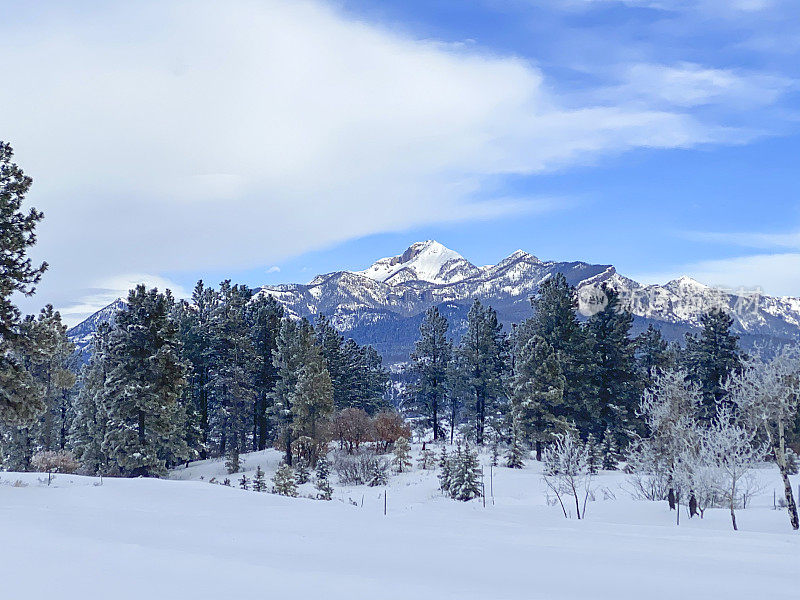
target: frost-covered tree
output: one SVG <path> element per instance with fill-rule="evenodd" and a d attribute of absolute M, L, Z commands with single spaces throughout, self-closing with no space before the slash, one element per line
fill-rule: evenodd
<path fill-rule="evenodd" d="M 241 467 L 240 462 L 240 454 L 237 445 L 230 445 L 227 451 L 225 459 L 225 466 L 228 474 L 234 474 L 239 472 Z"/>
<path fill-rule="evenodd" d="M 410 446 L 408 441 L 405 437 L 401 437 L 394 443 L 392 465 L 397 473 L 402 473 L 410 469 L 412 465 L 410 453 Z"/>
<path fill-rule="evenodd" d="M 517 427 L 513 428 L 511 443 L 506 455 L 506 467 L 517 469 L 523 468 L 524 464 L 524 460 L 526 453 L 523 447 Z"/>
<path fill-rule="evenodd" d="M 699 455 L 701 464 L 710 465 L 718 472 L 719 493 L 729 507 L 733 529 L 737 530 L 735 510 L 741 492 L 740 483 L 757 463 L 763 459 L 767 450 L 767 445 L 755 443 L 756 430 L 737 423 L 733 411 L 727 404 L 717 408 L 715 421 L 700 436 Z"/>
<path fill-rule="evenodd" d="M 587 448 L 572 430 L 558 435 L 555 442 L 546 449 L 544 455 L 543 478 L 549 490 L 554 493 L 562 509 L 564 516 L 568 518 L 571 511 L 566 506 L 574 501 L 576 518 L 585 518 L 585 514 L 588 497 L 591 492 L 592 475 L 589 463 L 589 456 Z"/>
<path fill-rule="evenodd" d="M 323 426 L 334 409 L 333 390 L 330 377 L 322 355 L 317 346 L 313 345 L 308 348 L 293 391 L 290 395 L 292 422 L 291 426 L 295 437 L 307 436 L 313 440 L 318 440 L 323 432 Z"/>
<path fill-rule="evenodd" d="M 688 380 L 686 372 L 681 370 L 672 370 L 654 376 L 652 386 L 645 391 L 642 398 L 640 408 L 641 415 L 649 431 L 649 437 L 638 440 L 633 450 L 634 456 L 632 461 L 638 468 L 637 477 L 644 472 L 648 478 L 665 480 L 667 490 L 671 490 L 679 503 L 683 492 L 689 492 L 681 485 L 686 479 L 680 476 L 683 469 L 682 456 L 684 448 L 698 445 L 698 416 L 702 401 L 702 393 L 699 385 Z"/>
<path fill-rule="evenodd" d="M 440 484 L 440 489 L 445 493 L 449 494 L 451 475 L 451 458 L 447 451 L 446 447 L 443 444 L 438 463 L 439 471 L 438 477 Z"/>
<path fill-rule="evenodd" d="M 115 324 L 109 336 L 106 353 L 108 367 L 103 396 L 103 400 L 108 420 L 102 449 L 123 474 L 134 476 L 160 476 L 165 474 L 168 466 L 187 459 L 191 455 L 184 436 L 184 430 L 187 420 L 185 408 L 180 402 L 186 383 L 186 377 L 189 367 L 180 357 L 180 345 L 175 324 L 169 317 L 172 301 L 171 295 L 159 293 L 156 289 L 146 290 L 143 284 L 130 292 L 126 305 L 115 315 Z"/>
<path fill-rule="evenodd" d="M 787 436 L 798 413 L 798 400 L 800 396 L 800 348 L 793 346 L 785 346 L 772 359 L 766 360 L 756 356 L 744 359 L 742 368 L 730 376 L 725 386 L 728 400 L 735 405 L 766 439 L 783 481 L 785 499 L 792 528 L 796 530 L 800 527 L 797 509 L 789 476 L 787 456 Z"/>
<path fill-rule="evenodd" d="M 244 490 L 249 490 L 250 482 L 246 476 L 244 473 L 239 481 L 239 487 Z"/>

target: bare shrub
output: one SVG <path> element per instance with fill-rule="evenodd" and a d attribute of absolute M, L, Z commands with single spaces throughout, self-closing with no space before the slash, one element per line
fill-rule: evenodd
<path fill-rule="evenodd" d="M 383 453 L 388 452 L 390 446 L 396 442 L 400 438 L 410 439 L 411 435 L 411 428 L 405 420 L 399 413 L 392 411 L 384 411 L 375 416 L 374 421 L 376 448 L 378 452 Z"/>
<path fill-rule="evenodd" d="M 338 453 L 334 456 L 333 465 L 334 470 L 337 474 L 340 485 L 380 485 L 385 482 L 388 476 L 389 464 L 387 460 L 370 451 L 366 451 L 353 454 Z"/>
<path fill-rule="evenodd" d="M 65 473 L 69 474 L 74 473 L 80 468 L 80 464 L 76 460 L 71 452 L 67 450 L 61 450 L 59 451 L 41 451 L 34 454 L 31 460 L 31 464 L 36 471 L 52 473 Z"/>
<path fill-rule="evenodd" d="M 357 408 L 345 408 L 334 415 L 331 421 L 330 427 L 331 437 L 339 442 L 340 449 L 346 449 L 351 454 L 358 451 L 362 444 L 373 440 L 375 431 L 372 419 L 369 416 L 364 410 Z"/>

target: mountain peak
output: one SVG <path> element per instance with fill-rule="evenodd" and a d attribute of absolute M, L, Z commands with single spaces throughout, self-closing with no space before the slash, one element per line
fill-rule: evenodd
<path fill-rule="evenodd" d="M 685 290 L 689 289 L 696 290 L 705 290 L 710 287 L 688 276 L 684 275 L 676 279 L 670 281 L 663 286 L 666 288 L 676 290 L 674 289 Z"/>
<path fill-rule="evenodd" d="M 413 243 L 401 255 L 380 259 L 367 269 L 356 273 L 377 281 L 387 283 L 391 285 L 411 280 L 416 280 L 439 284 L 450 283 L 463 279 L 477 272 L 477 268 L 458 253 L 433 240 L 427 240 Z"/>

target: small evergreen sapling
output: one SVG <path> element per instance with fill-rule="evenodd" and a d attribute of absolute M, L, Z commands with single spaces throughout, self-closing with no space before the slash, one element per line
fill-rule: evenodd
<path fill-rule="evenodd" d="M 294 472 L 288 464 L 282 463 L 272 479 L 273 483 L 272 492 L 275 494 L 292 497 L 297 497 L 298 493 Z"/>
<path fill-rule="evenodd" d="M 602 461 L 602 469 L 607 470 L 616 470 L 619 459 L 619 450 L 615 439 L 610 429 L 606 427 L 602 442 L 602 452 L 603 456 Z"/>
<path fill-rule="evenodd" d="M 590 474 L 596 474 L 604 461 L 603 460 L 604 456 L 599 446 L 595 437 L 592 433 L 589 433 L 586 441 L 586 447 L 588 454 Z"/>
<path fill-rule="evenodd" d="M 423 470 L 428 470 L 433 468 L 436 460 L 434 452 L 430 449 L 426 447 L 427 448 L 423 449 L 418 459 L 418 463 L 419 467 Z"/>
<path fill-rule="evenodd" d="M 438 476 L 440 483 L 440 489 L 445 493 L 449 494 L 451 475 L 450 458 L 447 453 L 445 446 L 443 446 L 439 461 L 439 466 L 440 472 Z"/>
<path fill-rule="evenodd" d="M 473 452 L 467 444 L 462 452 L 458 447 L 455 459 L 451 467 L 452 475 L 450 486 L 450 496 L 454 499 L 462 501 L 468 501 L 481 495 L 480 478 L 480 469 L 478 461 L 477 452 Z"/>
<path fill-rule="evenodd" d="M 301 458 L 296 461 L 295 468 L 295 476 L 297 484 L 300 485 L 307 483 L 310 479 L 310 474 L 308 464 L 306 460 Z"/>
<path fill-rule="evenodd" d="M 239 487 L 243 490 L 249 490 L 249 487 L 250 483 L 247 477 L 243 474 L 241 479 L 239 481 Z"/>
<path fill-rule="evenodd" d="M 252 487 L 253 491 L 260 492 L 264 492 L 267 488 L 265 478 L 265 474 L 259 465 L 257 467 L 255 475 L 253 479 L 253 483 Z"/>
<path fill-rule="evenodd" d="M 315 488 L 318 490 L 317 499 L 322 500 L 332 500 L 332 487 L 329 481 L 329 468 L 327 459 L 324 455 L 319 457 L 316 468 L 315 477 Z"/>
<path fill-rule="evenodd" d="M 371 487 L 385 486 L 388 482 L 388 465 L 386 461 L 377 457 L 372 462 L 370 466 L 369 478 L 366 484 Z"/>
<path fill-rule="evenodd" d="M 523 460 L 524 452 L 518 440 L 518 435 L 513 435 L 512 442 L 506 457 L 506 465 L 507 467 L 516 469 L 523 468 L 524 464 Z"/>
<path fill-rule="evenodd" d="M 397 473 L 401 473 L 411 468 L 412 464 L 410 457 L 410 446 L 408 440 L 404 437 L 399 437 L 394 446 L 392 463 Z"/>

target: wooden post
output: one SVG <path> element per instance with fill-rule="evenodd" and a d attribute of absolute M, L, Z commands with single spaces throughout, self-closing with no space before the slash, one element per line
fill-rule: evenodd
<path fill-rule="evenodd" d="M 485 509 L 486 505 L 485 494 L 484 473 L 484 469 L 485 468 L 481 467 L 481 484 L 482 488 L 481 490 L 483 506 Z"/>
<path fill-rule="evenodd" d="M 384 514 L 386 517 L 387 511 L 387 491 L 385 488 L 384 493 Z"/>
<path fill-rule="evenodd" d="M 493 484 L 493 467 L 494 466 L 490 465 L 490 490 L 492 501 L 492 505 L 494 506 Z"/>

